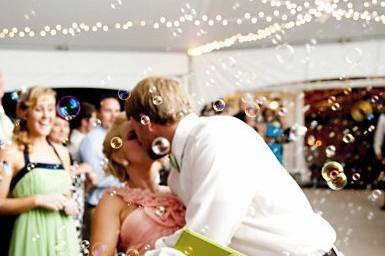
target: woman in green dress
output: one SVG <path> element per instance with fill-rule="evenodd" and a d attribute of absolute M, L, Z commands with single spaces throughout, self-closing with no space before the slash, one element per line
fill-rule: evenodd
<path fill-rule="evenodd" d="M 12 233 L 8 256 L 50 256 L 54 255 L 75 256 L 80 255 L 80 251 L 72 216 L 76 213 L 76 205 L 70 196 L 71 179 L 69 172 L 70 161 L 67 149 L 59 144 L 51 143 L 46 139 L 51 130 L 53 121 L 56 115 L 56 109 L 55 92 L 49 88 L 33 87 L 19 99 L 17 106 L 17 115 L 21 121 L 15 125 L 12 144 L 5 149 L 0 151 L 0 159 L 2 163 L 0 167 L 0 174 L 2 178 L 0 189 L 0 214 L 17 214 Z"/>

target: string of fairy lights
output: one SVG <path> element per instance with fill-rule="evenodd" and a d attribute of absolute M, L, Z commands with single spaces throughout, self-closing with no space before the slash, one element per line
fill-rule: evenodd
<path fill-rule="evenodd" d="M 314 17 L 319 18 L 325 15 L 329 15 L 333 17 L 337 20 L 341 20 L 342 18 L 351 19 L 355 21 L 359 20 L 380 22 L 385 25 L 385 15 L 379 15 L 377 11 L 370 12 L 367 10 L 360 12 L 354 9 L 352 3 L 346 0 L 342 0 L 347 3 L 348 10 L 338 8 L 338 4 L 339 0 L 320 0 L 315 1 L 316 7 L 314 8 L 310 8 L 306 1 L 303 6 L 309 11 L 304 15 L 300 13 L 296 17 L 296 22 L 293 21 L 281 24 L 276 23 L 263 29 L 259 29 L 257 33 L 250 33 L 244 36 L 239 34 L 227 38 L 221 41 L 216 41 L 193 48 L 188 49 L 188 54 L 192 56 L 197 56 L 217 50 L 230 47 L 238 42 L 239 43 L 251 42 L 263 39 L 272 35 L 278 32 L 283 32 L 303 25 L 312 21 Z M 289 1 L 285 1 L 286 6 L 288 9 L 295 10 L 299 7 L 302 7 L 291 3 Z M 384 1 L 378 2 L 377 0 L 373 0 L 371 4 L 380 4 L 381 7 L 385 7 Z M 271 6 L 281 3 L 278 1 L 270 1 Z M 362 4 L 366 7 L 370 6 L 367 1 Z M 263 0 L 263 2 L 267 2 L 267 0 Z M 302 11 L 302 8 L 298 9 Z"/>
<path fill-rule="evenodd" d="M 332 17 L 337 20 L 350 19 L 357 21 L 375 22 L 385 24 L 385 15 L 370 9 L 374 7 L 385 8 L 385 0 L 359 1 L 360 6 L 355 5 L 351 0 L 325 0 L 305 1 L 299 4 L 293 2 L 289 0 L 248 0 L 251 2 L 259 2 L 256 4 L 270 5 L 268 13 L 261 10 L 254 13 L 246 12 L 239 16 L 230 18 L 226 18 L 219 14 L 210 16 L 206 15 L 199 16 L 197 10 L 188 3 L 184 4 L 180 9 L 181 15 L 175 19 L 169 19 L 163 16 L 157 19 L 145 20 L 128 20 L 111 24 L 107 24 L 100 21 L 94 23 L 74 22 L 69 25 L 61 24 L 48 24 L 38 28 L 33 28 L 29 26 L 21 27 L 10 27 L 0 29 L 0 40 L 29 37 L 68 36 L 76 36 L 82 33 L 108 32 L 114 30 L 123 31 L 135 28 L 169 29 L 174 38 L 182 35 L 183 31 L 183 25 L 191 24 L 199 29 L 196 35 L 201 36 L 207 34 L 207 27 L 219 26 L 240 25 L 247 23 L 256 24 L 261 24 L 263 27 L 254 32 L 243 35 L 239 33 L 219 41 L 212 42 L 188 49 L 187 53 L 192 56 L 196 56 L 232 46 L 238 43 L 252 42 L 264 39 L 278 33 L 282 33 L 324 17 Z M 237 2 L 233 7 L 234 10 L 238 9 L 240 5 Z M 110 6 L 115 8 L 118 3 Z"/>

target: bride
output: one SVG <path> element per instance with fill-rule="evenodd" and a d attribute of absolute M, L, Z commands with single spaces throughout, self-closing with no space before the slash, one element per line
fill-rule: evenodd
<path fill-rule="evenodd" d="M 124 187 L 110 189 L 104 195 L 96 209 L 92 224 L 91 247 L 91 255 L 114 255 L 116 251 L 125 253 L 129 255 L 140 255 L 153 248 L 156 240 L 161 237 L 173 234 L 177 230 L 183 227 L 185 223 L 185 208 L 182 202 L 164 186 L 158 185 L 156 181 L 161 164 L 149 158 L 136 139 L 136 135 L 123 113 L 115 119 L 114 123 L 106 135 L 103 145 L 103 151 L 107 159 L 106 171 L 126 183 Z"/>

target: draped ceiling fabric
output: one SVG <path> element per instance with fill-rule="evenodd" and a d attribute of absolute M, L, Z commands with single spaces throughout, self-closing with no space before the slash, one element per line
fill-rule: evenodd
<path fill-rule="evenodd" d="M 201 105 L 218 99 L 238 91 L 256 90 L 266 88 L 285 88 L 289 90 L 301 90 L 306 85 L 301 81 L 347 77 L 381 76 L 385 74 L 385 40 L 377 40 L 338 44 L 328 44 L 314 45 L 310 44 L 298 46 L 247 50 L 225 51 L 216 52 L 192 58 L 194 79 L 190 89 Z M 285 86 L 292 82 L 300 82 L 291 85 Z M 334 85 L 339 87 L 347 85 Z"/>

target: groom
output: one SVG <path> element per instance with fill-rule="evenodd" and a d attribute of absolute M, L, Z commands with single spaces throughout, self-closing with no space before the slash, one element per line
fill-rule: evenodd
<path fill-rule="evenodd" d="M 186 227 L 205 236 L 221 245 L 228 246 L 250 256 L 306 255 L 311 256 L 336 255 L 332 247 L 336 237 L 335 231 L 326 220 L 314 213 L 304 193 L 278 161 L 263 140 L 252 128 L 235 118 L 222 116 L 208 117 L 199 117 L 194 113 L 192 101 L 177 81 L 160 77 L 149 77 L 139 82 L 133 90 L 126 102 L 125 110 L 132 126 L 137 134 L 139 143 L 148 150 L 149 155 L 156 157 L 152 149 L 152 141 L 158 137 L 165 137 L 171 144 L 171 153 L 176 159 L 178 168 L 173 169 L 168 180 L 169 187 L 186 205 Z M 145 255 L 157 255 L 168 247 L 174 247 L 182 231 L 180 230 L 170 236 L 157 240 L 155 251 L 149 252 Z"/>

